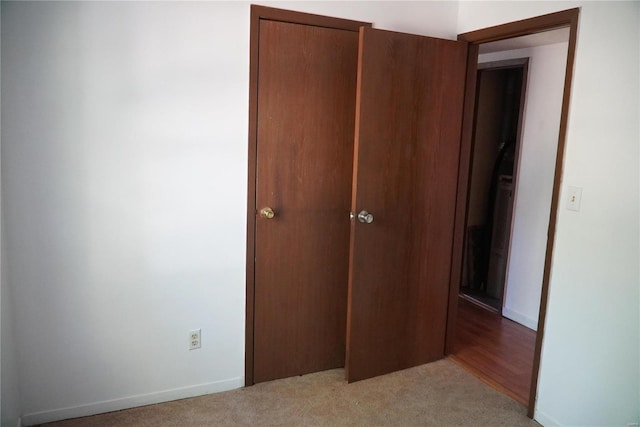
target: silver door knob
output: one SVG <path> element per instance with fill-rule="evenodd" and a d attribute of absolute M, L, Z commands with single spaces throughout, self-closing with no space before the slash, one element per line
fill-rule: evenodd
<path fill-rule="evenodd" d="M 373 222 L 374 218 L 373 214 L 369 213 L 365 210 L 362 210 L 358 215 L 357 219 L 358 217 L 359 222 L 369 224 Z"/>

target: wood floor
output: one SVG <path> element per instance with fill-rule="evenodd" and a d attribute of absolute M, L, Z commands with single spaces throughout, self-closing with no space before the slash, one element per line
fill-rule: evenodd
<path fill-rule="evenodd" d="M 536 332 L 519 324 L 459 297 L 458 316 L 456 327 L 456 339 L 452 359 L 494 387 L 526 406 L 528 402 L 531 379 Z"/>

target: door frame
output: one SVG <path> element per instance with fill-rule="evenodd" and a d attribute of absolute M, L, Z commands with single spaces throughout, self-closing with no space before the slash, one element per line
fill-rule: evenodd
<path fill-rule="evenodd" d="M 453 350 L 459 286 L 461 278 L 464 235 L 467 220 L 466 216 L 468 200 L 472 145 L 476 84 L 477 63 L 480 44 L 523 36 L 560 28 L 570 28 L 561 115 L 553 187 L 540 305 L 527 416 L 534 417 L 542 343 L 546 316 L 550 274 L 558 212 L 560 188 L 563 168 L 572 79 L 573 73 L 579 14 L 580 8 L 575 8 L 465 33 L 459 35 L 458 40 L 469 42 L 467 69 L 467 78 L 464 105 L 457 201 L 454 228 L 454 235 L 446 341 L 445 348 L 446 354 L 451 354 Z"/>
<path fill-rule="evenodd" d="M 245 329 L 245 386 L 254 385 L 254 321 L 255 299 L 255 250 L 256 246 L 255 233 L 257 209 L 256 204 L 257 152 L 258 87 L 259 53 L 259 29 L 261 20 L 268 20 L 344 30 L 351 31 L 358 33 L 361 26 L 372 26 L 371 23 L 349 20 L 268 7 L 255 5 L 251 5 L 250 14 L 250 63 L 249 96 L 248 147 L 247 235 L 246 246 L 246 298 Z"/>

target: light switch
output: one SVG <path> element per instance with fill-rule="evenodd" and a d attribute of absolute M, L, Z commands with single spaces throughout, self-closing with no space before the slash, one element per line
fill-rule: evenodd
<path fill-rule="evenodd" d="M 582 194 L 582 187 L 568 187 L 568 198 L 567 209 L 574 211 L 580 211 L 581 198 Z"/>

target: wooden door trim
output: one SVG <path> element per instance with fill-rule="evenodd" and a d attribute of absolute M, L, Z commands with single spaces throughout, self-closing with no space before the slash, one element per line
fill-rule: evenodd
<path fill-rule="evenodd" d="M 256 196 L 257 138 L 258 100 L 259 36 L 260 20 L 268 20 L 337 29 L 358 32 L 361 26 L 371 26 L 371 23 L 362 22 L 318 15 L 261 6 L 251 5 L 250 18 L 250 64 L 249 97 L 248 150 L 248 187 L 247 198 L 246 285 L 245 346 L 245 386 L 254 385 L 254 326 L 255 292 L 255 254 Z"/>
<path fill-rule="evenodd" d="M 554 178 L 541 296 L 539 316 L 533 365 L 531 387 L 527 414 L 532 419 L 534 415 L 542 344 L 546 315 L 552 255 L 553 253 L 565 148 L 572 79 L 573 74 L 578 23 L 580 8 L 576 8 L 461 34 L 457 38 L 470 43 L 467 68 L 467 82 L 462 133 L 457 202 L 455 221 L 454 237 L 446 345 L 446 354 L 452 353 L 455 336 L 455 320 L 457 313 L 457 300 L 462 268 L 463 242 L 467 219 L 468 192 L 470 175 L 469 171 L 473 137 L 474 103 L 475 99 L 478 50 L 480 44 L 537 33 L 553 29 L 566 27 L 570 28 L 561 115 Z"/>

